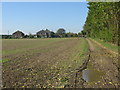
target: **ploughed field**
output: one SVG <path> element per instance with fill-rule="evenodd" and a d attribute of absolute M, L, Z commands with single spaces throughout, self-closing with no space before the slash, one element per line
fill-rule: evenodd
<path fill-rule="evenodd" d="M 61 88 L 67 86 L 75 87 L 74 86 L 75 80 L 74 75 L 75 77 L 76 69 L 78 68 L 82 65 L 84 61 L 87 56 L 88 49 L 88 45 L 87 41 L 83 38 L 49 38 L 47 39 L 15 39 L 3 40 L 2 53 L 3 54 L 2 56 L 3 68 L 2 66 L 3 72 L 3 87 L 7 88 L 12 87 L 21 87 L 26 88 L 24 87 L 35 88 L 50 88 L 52 87 L 57 88 Z"/>

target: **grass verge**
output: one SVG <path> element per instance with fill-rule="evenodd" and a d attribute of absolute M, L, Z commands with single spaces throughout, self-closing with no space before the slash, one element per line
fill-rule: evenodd
<path fill-rule="evenodd" d="M 118 53 L 118 46 L 117 45 L 113 45 L 109 43 L 108 43 L 96 38 L 91 38 L 91 39 L 96 41 L 105 47 L 117 53 Z"/>

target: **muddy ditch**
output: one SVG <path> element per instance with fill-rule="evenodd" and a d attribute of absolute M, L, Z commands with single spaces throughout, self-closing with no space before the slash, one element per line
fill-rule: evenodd
<path fill-rule="evenodd" d="M 99 46 L 90 40 L 89 39 L 88 43 L 91 48 L 92 46 L 94 50 L 95 47 L 95 50 L 91 51 L 90 49 L 90 54 L 89 63 L 87 64 L 87 68 L 81 71 L 83 72 L 81 72 L 82 74 L 81 78 L 85 81 L 83 84 L 84 87 L 87 88 L 117 88 L 118 86 L 119 85 L 117 75 L 118 77 L 118 73 L 116 65 L 113 64 L 113 62 L 114 58 L 110 56 L 109 55 L 105 49 Z M 93 46 L 94 44 L 94 48 Z"/>
<path fill-rule="evenodd" d="M 86 60 L 85 61 L 82 66 L 81 66 L 77 69 L 75 70 L 77 70 L 75 76 L 75 83 L 74 88 L 80 88 L 78 87 L 83 88 L 84 88 L 84 84 L 83 86 L 84 82 L 86 82 L 86 80 L 82 77 L 83 75 L 83 71 L 88 68 L 87 67 L 90 57 L 90 54 L 88 54 L 88 56 Z"/>
<path fill-rule="evenodd" d="M 86 85 L 86 84 L 90 83 L 89 84 L 97 82 L 101 79 L 104 74 L 105 76 L 105 72 L 96 70 L 91 64 L 90 61 L 91 55 L 89 54 L 87 59 L 85 61 L 82 66 L 81 66 L 77 69 L 75 70 L 77 70 L 75 75 L 74 88 L 87 88 Z"/>
<path fill-rule="evenodd" d="M 77 69 L 76 70 L 75 79 L 74 84 L 74 88 L 86 88 L 86 83 L 90 83 L 99 81 L 102 77 L 104 74 L 105 76 L 105 72 L 99 71 L 94 68 L 92 64 L 91 66 L 90 60 L 92 60 L 92 56 L 91 58 L 92 55 L 90 55 L 94 52 L 94 48 L 91 42 L 92 41 L 90 41 L 87 39 L 89 45 L 89 49 L 86 60 L 84 62 L 82 65 L 83 66 L 81 66 Z"/>

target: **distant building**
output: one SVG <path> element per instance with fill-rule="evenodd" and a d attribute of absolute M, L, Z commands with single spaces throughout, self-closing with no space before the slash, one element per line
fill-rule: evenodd
<path fill-rule="evenodd" d="M 36 33 L 37 37 L 46 38 L 50 38 L 51 36 L 51 31 L 50 31 L 46 29 L 47 30 L 42 30 Z"/>
<path fill-rule="evenodd" d="M 12 38 L 22 38 L 26 35 L 24 33 L 20 31 L 17 31 L 12 34 Z"/>

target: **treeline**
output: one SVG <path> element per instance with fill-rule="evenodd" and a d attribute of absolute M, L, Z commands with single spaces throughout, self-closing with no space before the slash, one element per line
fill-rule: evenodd
<path fill-rule="evenodd" d="M 51 36 L 54 37 L 82 37 L 82 34 L 80 33 L 74 33 L 70 32 L 66 33 L 66 30 L 62 28 L 58 29 L 56 33 L 54 32 L 53 31 Z"/>
<path fill-rule="evenodd" d="M 89 9 L 87 18 L 84 26 L 84 30 L 82 32 L 86 35 L 88 36 L 86 37 L 98 38 L 103 40 L 107 42 L 112 42 L 110 43 L 118 44 L 118 37 L 120 34 L 119 32 L 118 34 L 119 29 L 120 13 L 120 2 L 89 2 L 88 5 L 88 9 Z"/>
<path fill-rule="evenodd" d="M 12 38 L 12 35 L 0 35 L 0 39 L 3 38 L 4 39 L 8 39 Z"/>
<path fill-rule="evenodd" d="M 11 35 L 0 35 L 1 38 L 4 39 L 9 39 L 22 38 L 61 38 L 74 37 L 83 37 L 85 36 L 81 33 L 77 33 L 67 32 L 66 34 L 66 30 L 62 28 L 61 28 L 56 31 L 58 32 L 54 32 L 47 29 L 45 30 L 41 30 L 35 34 L 30 34 L 32 33 L 26 34 L 22 33 L 24 32 L 19 31 L 19 30 L 15 32 Z"/>

